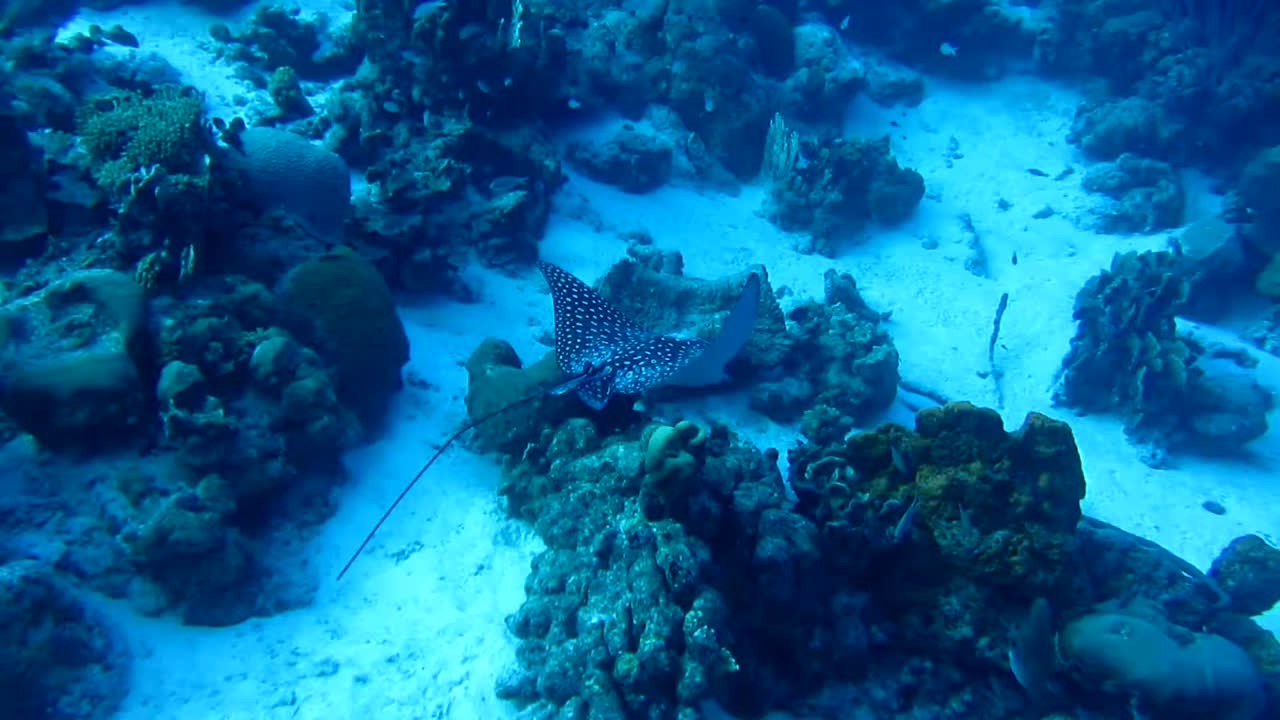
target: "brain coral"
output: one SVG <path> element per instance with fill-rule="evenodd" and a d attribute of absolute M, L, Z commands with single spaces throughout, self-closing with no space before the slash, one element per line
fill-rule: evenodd
<path fill-rule="evenodd" d="M 367 425 L 378 426 L 391 396 L 401 387 L 400 369 L 409 359 L 409 343 L 403 325 L 396 311 L 392 294 L 380 273 L 370 262 L 350 251 L 340 250 L 303 262 L 284 279 L 284 291 L 291 308 L 307 321 L 328 360 L 336 367 L 338 398 Z"/>
<path fill-rule="evenodd" d="M 268 127 L 249 127 L 238 134 L 238 147 L 228 153 L 224 159 L 232 169 L 241 175 L 252 200 L 265 209 L 279 209 L 295 218 L 306 231 L 322 239 L 340 240 L 350 206 L 350 171 L 345 161 L 339 156 L 295 133 Z"/>

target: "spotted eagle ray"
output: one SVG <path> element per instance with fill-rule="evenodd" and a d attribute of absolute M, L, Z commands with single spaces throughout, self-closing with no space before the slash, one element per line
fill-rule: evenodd
<path fill-rule="evenodd" d="M 728 379 L 724 368 L 748 342 L 755 324 L 761 289 L 759 274 L 752 273 L 716 337 L 710 340 L 671 334 L 656 334 L 641 327 L 581 280 L 551 263 L 539 262 L 540 269 L 551 290 L 555 320 L 554 349 L 558 368 L 568 378 L 473 419 L 450 436 L 404 487 L 336 576 L 340 581 L 392 513 L 441 454 L 464 433 L 513 408 L 547 395 L 574 393 L 591 409 L 600 411 L 614 395 L 641 395 L 658 386 L 700 387 L 718 384 Z"/>

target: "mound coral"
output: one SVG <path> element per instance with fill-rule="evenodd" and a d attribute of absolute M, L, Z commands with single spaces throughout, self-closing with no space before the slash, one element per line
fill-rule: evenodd
<path fill-rule="evenodd" d="M 341 250 L 303 262 L 284 279 L 284 292 L 289 304 L 316 339 L 326 358 L 335 365 L 338 396 L 344 405 L 352 410 L 367 427 L 378 427 L 391 397 L 402 385 L 400 369 L 409 360 L 409 346 L 404 327 L 396 311 L 392 294 L 384 279 L 372 263 L 350 251 Z"/>

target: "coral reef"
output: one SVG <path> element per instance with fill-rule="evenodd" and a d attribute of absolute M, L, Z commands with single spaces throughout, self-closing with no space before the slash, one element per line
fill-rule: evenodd
<path fill-rule="evenodd" d="M 567 149 L 567 160 L 593 179 L 617 186 L 627 192 L 640 193 L 651 191 L 665 184 L 672 174 L 673 150 L 658 138 L 640 133 L 632 128 L 624 128 L 607 141 L 597 144 L 573 143 Z"/>
<path fill-rule="evenodd" d="M 1218 312 L 1216 287 L 1253 285 L 1263 296 L 1280 296 L 1275 11 L 1210 20 L 1211 3 L 915 0 L 871 6 L 731 0 L 702 3 L 356 1 L 348 22 L 268 3 L 210 27 L 205 45 L 249 85 L 208 119 L 203 96 L 151 48 L 148 34 L 108 24 L 63 32 L 72 4 L 19 1 L 0 7 L 0 263 L 14 271 L 0 286 L 0 432 L 15 493 L 0 494 L 0 687 L 6 712 L 42 719 L 106 718 L 124 693 L 128 654 L 76 594 L 82 588 L 185 623 L 225 625 L 307 604 L 316 590 L 310 531 L 329 514 L 344 450 L 376 437 L 409 353 L 393 292 L 465 295 L 459 272 L 474 262 L 520 274 L 536 259 L 565 163 L 628 192 L 650 192 L 674 179 L 726 194 L 763 175 L 767 219 L 802 236 L 800 250 L 833 256 L 865 227 L 908 221 L 925 193 L 925 178 L 894 159 L 889 139 L 845 136 L 859 94 L 885 107 L 921 104 L 928 76 L 978 81 L 1031 66 L 1094 79 L 1068 136 L 1093 162 L 1082 183 L 1100 195 L 1099 230 L 1151 233 L 1183 222 L 1183 166 L 1207 167 L 1234 195 L 1225 222 L 1189 227 L 1171 253 L 1122 254 L 1080 291 L 1058 400 L 1083 410 L 1119 413 L 1135 439 L 1167 448 L 1236 450 L 1265 432 L 1271 399 L 1234 356 L 1178 334 L 1177 313 Z M 600 292 L 652 331 L 714 334 L 752 271 L 762 280 L 755 336 L 728 370 L 755 410 L 803 431 L 781 474 L 777 450 L 759 450 L 718 422 L 666 409 L 655 420 L 621 404 L 590 414 L 573 395 L 542 392 L 562 377 L 550 352 L 526 366 L 503 339 L 487 339 L 466 362 L 468 416 L 485 420 L 467 441 L 502 458 L 501 501 L 544 539 L 509 629 L 518 641 L 517 662 L 496 688 L 533 718 L 765 716 L 775 711 L 824 717 L 1024 718 L 1062 712 L 1101 718 L 1222 716 L 1238 720 L 1280 716 L 1280 645 L 1251 619 L 1280 601 L 1280 554 L 1263 537 L 1238 537 L 1205 573 L 1156 545 L 1080 514 L 1085 481 L 1069 427 L 1037 413 L 1010 433 L 996 412 L 957 402 L 919 412 L 911 429 L 893 424 L 858 433 L 889 406 L 899 386 L 898 348 L 850 274 L 827 272 L 823 298 L 797 300 L 759 265 L 714 280 L 684 276 L 684 257 L 638 240 L 599 283 Z M 621 130 L 603 142 L 560 148 L 555 138 L 585 120 L 612 116 Z M 1274 316 L 1258 331 L 1261 345 L 1280 348 Z M 238 0 L 202 0 L 212 10 L 239 8 Z M 113 8 L 130 0 L 86 0 L 86 7 Z M 982 261 L 973 274 L 1001 281 Z"/>
<path fill-rule="evenodd" d="M 203 123 L 202 97 L 190 87 L 162 86 L 148 94 L 133 92 L 113 92 L 92 99 L 80 112 L 78 135 L 93 165 L 94 177 L 111 193 L 122 193 L 132 179 L 155 165 L 170 174 L 198 174 L 200 162 L 209 144 Z"/>
<path fill-rule="evenodd" d="M 1011 686 L 1004 636 L 1035 598 L 1050 598 L 1062 621 L 1049 613 L 1036 632 L 1056 634 L 1065 660 L 1015 656 L 1015 661 L 1041 666 L 1020 679 L 1047 683 L 1045 697 L 1067 709 L 1076 701 L 1105 717 L 1123 717 L 1135 692 L 1144 707 L 1169 712 L 1170 703 L 1252 718 L 1275 703 L 1275 641 L 1226 606 L 1217 583 L 1157 546 L 1079 514 L 1085 481 L 1069 427 L 1033 412 L 1020 430 L 1008 434 L 996 412 L 958 403 L 920 412 L 915 432 L 896 426 L 791 450 L 789 481 L 799 501 L 791 508 L 770 456 L 744 444 L 721 427 L 686 421 L 631 429 L 607 439 L 586 419 L 541 418 L 550 440 L 506 454 L 503 491 L 513 511 L 530 520 L 547 544 L 526 584 L 528 598 L 508 624 L 520 641 L 516 666 L 499 680 L 498 695 L 527 705 L 529 717 L 550 717 L 561 712 L 687 717 L 711 701 L 738 715 L 761 714 L 807 696 L 806 704 L 859 708 L 874 714 L 901 710 L 898 692 L 910 692 L 912 708 L 935 708 L 940 716 L 1024 717 L 1029 707 Z M 1160 673 L 1140 672 L 1152 651 L 1179 659 Z M 1180 671 L 1218 679 L 1208 684 L 1178 680 Z M 1120 625 L 1135 629 L 1128 642 L 1112 631 Z M 848 687 L 853 695 L 833 695 L 834 687 Z"/>
<path fill-rule="evenodd" d="M 127 692 L 130 661 L 129 650 L 97 613 L 89 608 L 70 586 L 49 569 L 35 561 L 12 561 L 0 563 L 0 668 L 0 691 L 4 694 L 6 713 L 12 717 L 36 720 L 106 720 L 112 716 Z"/>
<path fill-rule="evenodd" d="M 287 8 L 277 5 L 265 5 L 256 9 L 245 27 L 236 31 L 222 24 L 211 26 L 208 33 L 219 45 L 220 53 L 228 59 L 240 63 L 242 67 L 273 74 L 284 68 L 297 77 L 312 80 L 334 79 L 355 71 L 358 65 L 362 48 L 352 40 L 348 27 L 334 27 L 327 15 L 319 14 L 313 17 L 301 17 L 297 8 Z M 258 76 L 259 85 L 269 85 L 270 79 Z"/>
<path fill-rule="evenodd" d="M 1048 23 L 1034 12 L 1016 5 L 986 0 L 906 0 L 900 3 L 865 8 L 846 23 L 843 16 L 848 10 L 837 6 L 826 7 L 823 11 L 832 25 L 847 25 L 848 33 L 859 42 L 881 49 L 896 59 L 933 74 L 972 80 L 996 77 L 1016 69 L 1015 58 L 1028 56 L 1039 35 Z"/>
<path fill-rule="evenodd" d="M 1216 3 L 1155 3 L 1130 0 L 1098 4 L 1084 0 L 1069 0 L 1055 4 L 1055 24 L 1038 38 L 1039 55 L 1046 70 L 1067 75 L 1086 73 L 1100 81 L 1081 107 L 1070 139 L 1099 159 L 1110 160 L 1127 151 L 1159 160 L 1218 168 L 1231 168 L 1253 152 L 1278 140 L 1269 119 L 1278 109 L 1273 87 L 1276 70 L 1280 65 L 1280 48 L 1274 41 L 1280 18 L 1265 2 L 1240 8 L 1224 7 Z"/>
<path fill-rule="evenodd" d="M 1224 372 L 1207 373 L 1202 351 L 1177 335 L 1175 316 L 1187 297 L 1188 282 L 1177 259 L 1169 252 L 1117 253 L 1109 269 L 1090 279 L 1077 295 L 1074 314 L 1079 326 L 1064 362 L 1061 385 L 1054 399 L 1062 403 L 1092 412 L 1115 412 L 1125 418 L 1128 430 L 1137 439 L 1165 448 L 1182 443 L 1202 449 L 1228 450 L 1253 440 L 1266 431 L 1271 396 L 1252 380 Z"/>
<path fill-rule="evenodd" d="M 1265 313 L 1262 319 L 1249 326 L 1245 332 L 1245 337 L 1257 347 L 1273 355 L 1280 355 L 1280 306 L 1274 306 Z"/>
<path fill-rule="evenodd" d="M 662 425 L 650 427 L 640 440 L 644 455 L 644 477 L 640 501 L 645 510 L 645 516 L 654 519 L 670 513 L 670 509 L 683 507 L 686 498 L 696 491 L 695 481 L 705 460 L 707 433 L 705 429 L 691 421 L 682 421 L 670 426 Z"/>
<path fill-rule="evenodd" d="M 825 291 L 823 301 L 811 301 L 793 309 L 789 314 L 797 338 L 792 352 L 784 364 L 786 371 L 784 379 L 756 385 L 751 405 L 775 420 L 786 421 L 800 413 L 802 433 L 816 441 L 843 436 L 887 408 L 897 395 L 899 356 L 892 339 L 882 325 L 884 317 L 870 308 L 861 297 L 852 276 L 828 270 L 824 277 Z"/>
<path fill-rule="evenodd" d="M 1164 110 L 1152 101 L 1136 96 L 1083 103 L 1077 110 L 1068 139 L 1082 148 L 1089 156 L 1100 159 L 1112 159 L 1128 152 L 1136 152 L 1141 149 L 1151 156 L 1162 158 L 1172 155 L 1172 149 L 1184 140 L 1180 126 L 1171 122 Z"/>
<path fill-rule="evenodd" d="M 493 130 L 476 124 L 461 114 L 441 113 L 427 116 L 429 134 L 410 137 L 397 152 L 380 152 L 369 166 L 365 177 L 375 185 L 373 197 L 378 206 L 357 209 L 352 235 L 388 254 L 398 271 L 391 278 L 398 286 L 423 292 L 447 283 L 441 283 L 442 266 L 461 267 L 473 255 L 488 265 L 500 267 L 530 262 L 536 255 L 536 245 L 550 212 L 550 195 L 566 181 L 556 152 L 539 127 Z M 352 109 L 351 129 L 366 138 L 369 131 L 360 127 L 362 110 Z M 343 110 L 334 120 L 345 128 L 347 119 Z"/>
<path fill-rule="evenodd" d="M 1264 266 L 1256 277 L 1255 286 L 1260 293 L 1273 297 L 1280 296 L 1280 290 L 1277 286 L 1276 274 L 1280 269 L 1280 223 L 1280 201 L 1275 190 L 1280 179 L 1280 144 L 1263 150 L 1250 160 L 1241 172 L 1237 185 L 1239 201 L 1247 213 L 1248 224 L 1244 225 L 1244 236 L 1250 247 L 1262 255 Z"/>
<path fill-rule="evenodd" d="M 1103 232 L 1114 233 L 1153 232 L 1178 226 L 1182 222 L 1185 200 L 1182 185 L 1175 170 L 1166 163 L 1145 159 L 1125 152 L 1113 162 L 1100 163 L 1089 169 L 1082 181 L 1082 186 L 1088 191 L 1104 195 L 1113 201 L 1094 211 L 1098 218 L 1098 229 Z"/>
<path fill-rule="evenodd" d="M 0 109 L 0 208 L 0 216 L 6 219 L 0 227 L 0 262 L 7 265 L 36 256 L 44 249 L 50 222 L 48 209 L 43 200 L 47 189 L 48 179 L 44 167 L 44 152 L 30 142 L 25 131 L 14 114 Z"/>
<path fill-rule="evenodd" d="M 655 717 L 675 717 L 680 708 L 693 708 L 711 697 L 737 667 L 729 647 L 727 599 L 706 581 L 713 576 L 708 540 L 713 527 L 734 525 L 726 500 L 736 484 L 740 493 L 751 493 L 752 483 L 761 483 L 759 490 L 781 500 L 780 480 L 774 473 L 771 492 L 761 457 L 744 448 L 727 450 L 723 430 L 711 429 L 706 462 L 688 496 L 664 495 L 678 515 L 697 518 L 692 528 L 669 519 L 646 520 L 634 501 L 645 482 L 645 454 L 636 441 L 601 446 L 589 422 L 571 421 L 561 426 L 550 446 L 564 452 L 548 467 L 534 469 L 527 460 L 511 470 L 510 485 L 523 485 L 531 475 L 547 473 L 532 520 L 549 547 L 536 561 L 528 583 L 529 598 L 508 623 L 521 642 L 521 666 L 499 681 L 499 696 L 534 703 L 537 712 L 566 711 L 623 714 L 643 711 Z M 737 515 L 750 522 L 745 507 Z M 524 505 L 527 514 L 536 506 Z"/>
<path fill-rule="evenodd" d="M 780 116 L 774 116 L 766 142 L 764 174 L 769 183 L 769 201 L 765 214 L 782 229 L 806 232 L 812 239 L 812 247 L 805 248 L 829 257 L 836 255 L 838 241 L 861 229 L 869 220 L 891 225 L 909 218 L 924 194 L 924 181 L 918 172 L 900 167 L 890 154 L 888 137 L 871 140 L 812 135 L 789 129 Z"/>
<path fill-rule="evenodd" d="M 1208 575 L 1220 583 L 1225 594 L 1230 598 L 1229 607 L 1234 612 L 1250 616 L 1259 615 L 1280 603 L 1280 550 L 1254 534 L 1236 538 L 1215 560 Z"/>

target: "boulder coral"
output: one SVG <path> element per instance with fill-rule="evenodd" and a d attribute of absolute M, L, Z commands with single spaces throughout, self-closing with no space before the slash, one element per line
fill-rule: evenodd
<path fill-rule="evenodd" d="M 335 367 L 337 396 L 368 427 L 379 427 L 391 398 L 402 386 L 401 369 L 409 358 L 409 343 L 403 324 L 396 310 L 391 291 L 373 264 L 351 251 L 339 250 L 303 262 L 285 277 L 283 293 L 288 304 L 296 314 L 302 334 L 314 337 L 324 356 Z"/>

